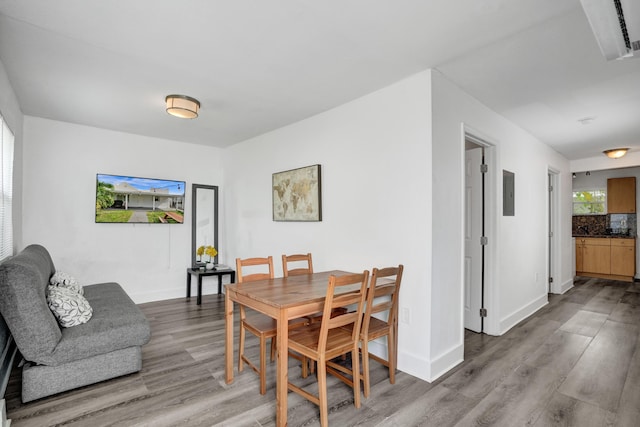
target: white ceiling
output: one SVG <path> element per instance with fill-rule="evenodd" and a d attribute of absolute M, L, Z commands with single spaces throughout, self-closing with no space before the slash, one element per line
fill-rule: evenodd
<path fill-rule="evenodd" d="M 599 50 L 578 0 L 219 0 L 0 0 L 0 55 L 24 114 L 138 134 L 223 147 L 305 118 L 381 88 L 427 68 L 437 68 L 467 92 L 571 159 L 597 156 L 605 147 L 628 146 L 640 150 L 640 59 L 605 62 Z M 177 119 L 164 112 L 164 97 L 171 93 L 186 94 L 202 101 L 201 116 L 194 120 Z M 590 126 L 577 122 L 583 117 L 596 117 Z"/>

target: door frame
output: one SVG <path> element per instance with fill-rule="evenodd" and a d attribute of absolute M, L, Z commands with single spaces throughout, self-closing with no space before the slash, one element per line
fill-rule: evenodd
<path fill-rule="evenodd" d="M 480 171 L 485 162 L 485 145 L 476 144 L 471 138 L 465 138 L 465 156 L 464 211 L 464 256 L 465 262 L 464 267 L 463 312 L 464 328 L 477 333 L 484 333 L 484 319 L 480 313 L 481 308 L 485 308 L 484 289 L 486 248 L 481 245 L 481 236 L 485 236 L 486 208 L 485 210 L 486 175 Z M 467 262 L 467 257 L 471 255 L 471 263 Z M 470 196 L 467 192 L 470 186 L 472 191 Z M 469 301 L 470 310 L 467 310 L 467 301 Z M 474 170 L 469 170 L 470 165 Z"/>
<path fill-rule="evenodd" d="M 498 205 L 497 207 L 498 184 L 501 185 L 498 179 L 498 157 L 497 146 L 494 139 L 482 133 L 468 124 L 462 123 L 462 149 L 464 154 L 465 140 L 469 140 L 476 144 L 484 147 L 485 163 L 489 166 L 485 178 L 485 235 L 488 239 L 488 243 L 485 248 L 484 271 L 484 307 L 487 311 L 487 315 L 484 319 L 483 332 L 489 335 L 499 335 L 498 290 L 496 272 L 496 262 L 498 238 L 497 233 Z M 461 323 L 464 337 L 464 249 L 461 256 L 460 262 L 462 274 L 462 278 L 459 284 L 461 291 L 460 305 L 461 309 Z M 461 229 L 462 247 L 464 248 L 464 219 L 465 215 L 463 202 L 462 207 L 462 221 L 460 225 Z M 462 185 L 461 192 L 464 198 L 464 166 L 462 172 Z M 465 160 L 463 155 L 462 161 L 464 165 Z"/>
<path fill-rule="evenodd" d="M 549 184 L 554 188 L 547 199 L 547 210 L 548 214 L 547 231 L 547 237 L 552 230 L 554 236 L 549 238 L 548 244 L 546 245 L 547 257 L 546 276 L 548 281 L 549 276 L 554 279 L 553 283 L 548 284 L 548 292 L 556 294 L 562 293 L 562 285 L 560 282 L 561 275 L 560 264 L 560 241 L 559 237 L 560 223 L 560 190 L 560 172 L 549 166 L 548 169 Z"/>

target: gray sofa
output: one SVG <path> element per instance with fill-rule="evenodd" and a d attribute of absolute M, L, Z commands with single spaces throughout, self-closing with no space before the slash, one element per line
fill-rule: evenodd
<path fill-rule="evenodd" d="M 22 368 L 22 401 L 26 402 L 79 387 L 138 371 L 142 368 L 141 346 L 147 343 L 151 336 L 149 324 L 144 315 L 117 283 L 106 283 L 84 286 L 84 296 L 93 308 L 93 315 L 87 323 L 62 329 L 48 306 L 46 299 L 46 289 L 55 268 L 48 251 L 41 245 L 30 245 L 17 255 L 6 260 L 0 266 L 0 310 L 25 362 Z"/>

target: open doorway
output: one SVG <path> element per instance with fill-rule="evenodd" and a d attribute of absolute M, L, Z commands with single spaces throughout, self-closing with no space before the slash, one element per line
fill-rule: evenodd
<path fill-rule="evenodd" d="M 495 197 L 497 181 L 496 174 L 495 146 L 487 142 L 485 138 L 478 137 L 476 132 L 465 126 L 464 135 L 464 146 L 465 150 L 464 163 L 464 233 L 463 318 L 464 328 L 471 331 L 496 335 L 498 328 L 497 315 L 492 312 L 495 290 L 491 284 L 494 279 L 493 270 L 493 261 L 495 257 L 496 201 Z"/>
<path fill-rule="evenodd" d="M 548 171 L 548 246 L 547 271 L 548 293 L 561 293 L 559 284 L 555 283 L 554 277 L 558 277 L 555 270 L 559 263 L 556 262 L 559 252 L 558 247 L 557 231 L 559 226 L 558 201 L 558 197 L 559 175 L 557 171 L 550 169 Z"/>
<path fill-rule="evenodd" d="M 485 176 L 486 168 L 484 150 L 484 146 L 478 144 L 469 139 L 465 138 L 465 156 L 464 227 L 465 250 L 464 255 L 464 328 L 480 334 L 484 329 L 483 325 L 484 291 L 484 263 L 485 257 L 483 240 L 485 228 L 485 195 L 486 187 Z"/>

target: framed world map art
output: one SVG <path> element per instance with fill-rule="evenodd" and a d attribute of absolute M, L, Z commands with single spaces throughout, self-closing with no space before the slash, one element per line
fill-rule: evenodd
<path fill-rule="evenodd" d="M 319 164 L 276 173 L 272 174 L 273 221 L 322 221 L 321 198 L 321 167 Z"/>

